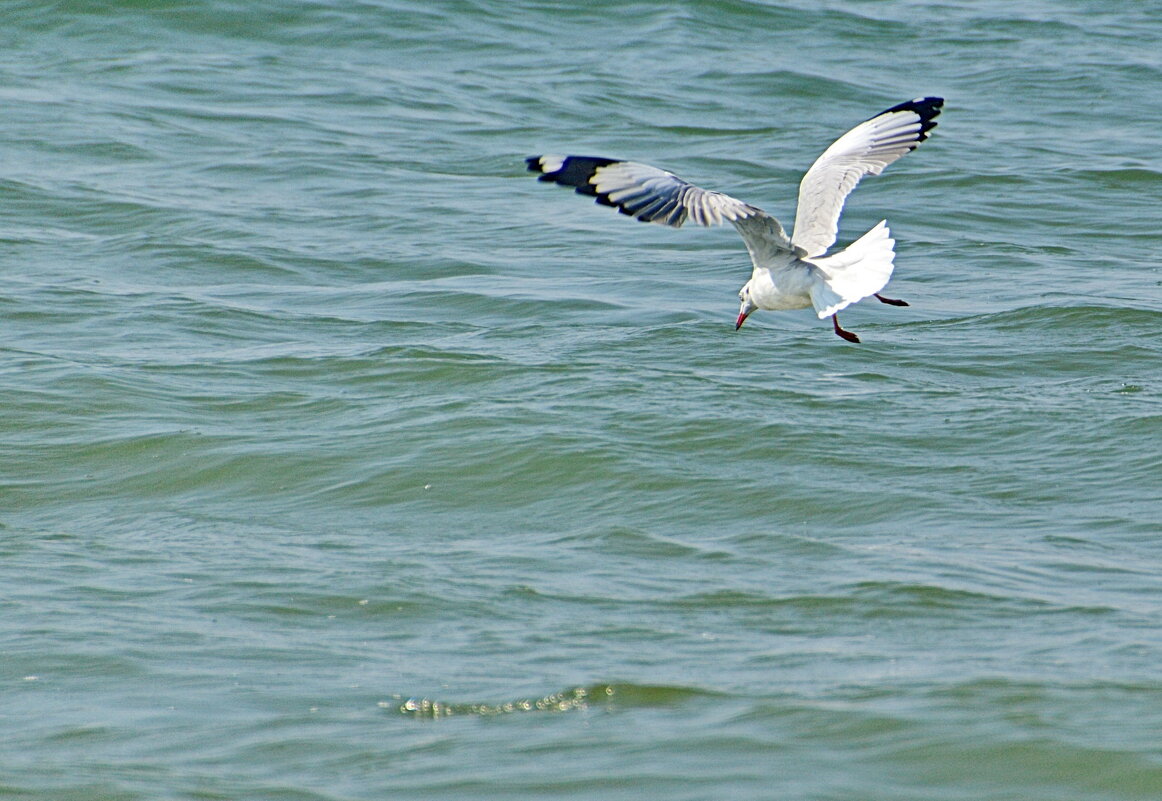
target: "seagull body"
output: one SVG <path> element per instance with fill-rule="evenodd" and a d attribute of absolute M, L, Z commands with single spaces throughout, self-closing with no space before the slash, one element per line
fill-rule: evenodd
<path fill-rule="evenodd" d="M 667 171 L 640 163 L 600 157 L 547 155 L 526 158 L 529 170 L 540 174 L 539 179 L 570 187 L 641 221 L 679 227 L 688 220 L 706 226 L 730 222 L 742 237 L 753 263 L 752 276 L 739 292 L 741 303 L 736 330 L 754 310 L 789 310 L 813 307 L 820 320 L 831 316 L 835 333 L 850 342 L 859 342 L 858 336 L 839 327 L 837 312 L 870 295 L 891 306 L 908 304 L 878 294 L 892 275 L 895 243 L 884 220 L 843 250 L 827 255 L 837 236 L 839 217 L 846 198 L 864 175 L 875 175 L 926 140 L 944 103 L 942 97 L 924 97 L 898 104 L 853 128 L 828 147 L 807 172 L 800 183 L 794 232 L 789 238 L 777 219 L 756 207 L 725 194 L 696 187 Z"/>

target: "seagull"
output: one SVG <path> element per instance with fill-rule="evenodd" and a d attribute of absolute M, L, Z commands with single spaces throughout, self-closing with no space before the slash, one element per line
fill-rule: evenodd
<path fill-rule="evenodd" d="M 729 221 L 741 235 L 754 265 L 751 277 L 739 291 L 740 308 L 735 327 L 737 331 L 754 310 L 789 310 L 813 307 L 819 319 L 831 317 L 835 334 L 850 342 L 859 342 L 859 336 L 840 327 L 836 313 L 869 295 L 888 305 L 907 306 L 905 301 L 879 295 L 893 273 L 894 243 L 885 219 L 843 250 L 827 254 L 836 239 L 839 219 L 846 198 L 865 175 L 875 175 L 926 140 L 945 101 L 939 97 L 923 97 L 900 103 L 861 123 L 836 140 L 818 158 L 800 181 L 795 226 L 789 239 L 780 223 L 765 211 L 726 194 L 700 188 L 667 171 L 641 163 L 593 156 L 536 155 L 525 159 L 529 170 L 539 174 L 539 180 L 566 186 L 642 221 L 678 228 L 689 219 L 705 227 Z"/>

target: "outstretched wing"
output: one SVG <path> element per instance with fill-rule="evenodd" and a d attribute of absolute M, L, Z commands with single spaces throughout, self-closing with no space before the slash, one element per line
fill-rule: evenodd
<path fill-rule="evenodd" d="M 725 194 L 699 188 L 666 171 L 644 164 L 598 157 L 543 155 L 526 159 L 530 171 L 541 173 L 539 180 L 575 188 L 579 194 L 594 196 L 598 203 L 615 207 L 622 213 L 644 221 L 679 227 L 688 219 L 705 226 L 743 219 L 763 212 L 759 209 Z"/>
<path fill-rule="evenodd" d="M 928 137 L 944 102 L 940 97 L 924 97 L 899 104 L 860 124 L 846 133 L 825 150 L 804 176 L 800 185 L 794 232 L 790 240 L 809 256 L 820 256 L 835 242 L 839 217 L 846 198 L 864 175 L 878 175 L 884 168 L 915 148 Z"/>
<path fill-rule="evenodd" d="M 540 173 L 539 180 L 575 188 L 577 193 L 595 197 L 598 203 L 611 206 L 641 221 L 679 227 L 688 219 L 705 226 L 731 222 L 742 236 L 754 260 L 770 252 L 790 252 L 793 246 L 777 220 L 758 208 L 725 194 L 700 188 L 667 171 L 640 163 L 598 157 L 542 155 L 526 158 L 529 171 Z"/>

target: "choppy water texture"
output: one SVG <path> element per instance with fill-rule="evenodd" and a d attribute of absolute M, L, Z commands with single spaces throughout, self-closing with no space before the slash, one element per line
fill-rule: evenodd
<path fill-rule="evenodd" d="M 1162 577 L 1160 431 L 1162 9 L 1150 2 L 699 2 L 637 3 L 78 0 L 4 3 L 0 31 L 0 398 L 0 797 L 16 799 L 783 799 L 1099 801 L 1162 798 Z M 750 263 L 734 232 L 643 226 L 528 176 L 522 158 L 547 151 L 642 159 L 791 219 L 798 176 L 836 135 L 892 103 L 927 93 L 948 98 L 934 138 L 854 193 L 839 234 L 844 244 L 886 217 L 900 245 L 891 291 L 910 308 L 863 304 L 843 316 L 865 343 L 849 346 L 807 312 L 756 314 L 739 333 L 731 326 Z"/>

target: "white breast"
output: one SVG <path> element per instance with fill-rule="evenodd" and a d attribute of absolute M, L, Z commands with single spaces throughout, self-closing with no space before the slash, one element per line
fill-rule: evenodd
<path fill-rule="evenodd" d="M 789 310 L 805 308 L 811 306 L 811 288 L 814 282 L 819 280 L 817 270 L 811 265 L 796 259 L 789 264 L 778 269 L 756 268 L 749 283 L 751 300 L 762 310 Z"/>

